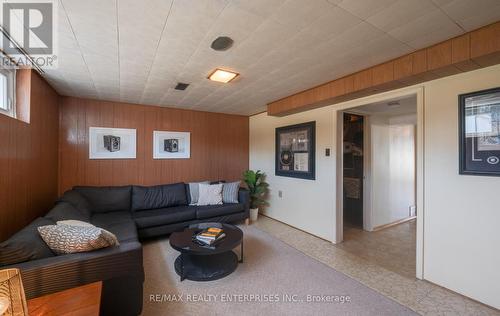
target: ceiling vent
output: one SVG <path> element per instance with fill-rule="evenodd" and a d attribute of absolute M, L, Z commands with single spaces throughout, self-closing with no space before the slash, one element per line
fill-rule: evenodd
<path fill-rule="evenodd" d="M 217 51 L 224 51 L 232 47 L 234 41 L 229 37 L 223 36 L 221 37 L 219 37 L 214 40 L 211 45 L 211 48 Z"/>
<path fill-rule="evenodd" d="M 400 106 L 400 102 L 398 101 L 391 101 L 387 103 L 387 106 L 392 107 L 398 107 Z"/>
<path fill-rule="evenodd" d="M 184 83 L 180 83 L 179 81 L 175 87 L 176 90 L 185 90 L 189 85 L 190 84 Z"/>

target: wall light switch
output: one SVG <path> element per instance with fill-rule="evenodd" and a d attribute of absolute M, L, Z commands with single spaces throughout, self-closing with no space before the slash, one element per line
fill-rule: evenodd
<path fill-rule="evenodd" d="M 415 205 L 411 205 L 409 208 L 409 216 L 411 217 L 416 216 L 416 207 Z"/>
<path fill-rule="evenodd" d="M 325 156 L 329 157 L 330 155 L 330 148 L 326 148 L 325 152 Z"/>
<path fill-rule="evenodd" d="M 279 190 L 278 193 L 279 198 L 282 198 L 282 194 L 283 195 L 281 190 Z"/>

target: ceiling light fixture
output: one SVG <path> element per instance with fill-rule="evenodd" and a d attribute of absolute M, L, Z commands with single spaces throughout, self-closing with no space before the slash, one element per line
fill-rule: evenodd
<path fill-rule="evenodd" d="M 235 72 L 224 70 L 217 68 L 208 76 L 208 79 L 214 81 L 218 82 L 227 83 L 231 81 L 236 78 L 239 74 Z"/>

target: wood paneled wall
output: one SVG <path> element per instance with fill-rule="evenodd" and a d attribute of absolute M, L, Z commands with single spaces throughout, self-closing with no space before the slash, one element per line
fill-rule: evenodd
<path fill-rule="evenodd" d="M 130 184 L 149 185 L 171 183 L 179 181 L 212 180 L 222 179 L 227 180 L 239 180 L 242 172 L 248 168 L 249 150 L 249 117 L 177 109 L 65 97 L 60 98 L 59 177 L 59 194 L 76 185 L 125 185 Z M 88 149 L 88 131 L 91 126 L 98 127 L 137 128 L 137 158 L 126 160 L 90 160 Z M 153 134 L 154 130 L 191 132 L 191 159 L 153 160 Z"/>
<path fill-rule="evenodd" d="M 500 63 L 500 21 L 479 29 L 387 62 L 329 82 L 284 98 L 268 104 L 268 115 L 283 116 L 361 97 L 406 86 L 484 67 Z"/>
<path fill-rule="evenodd" d="M 17 76 L 18 108 L 25 110 L 29 109 L 29 116 L 26 112 L 17 120 L 4 115 L 0 115 L 0 240 L 4 240 L 34 219 L 48 211 L 57 197 L 58 143 L 58 94 L 37 74 L 29 70 L 19 70 Z"/>

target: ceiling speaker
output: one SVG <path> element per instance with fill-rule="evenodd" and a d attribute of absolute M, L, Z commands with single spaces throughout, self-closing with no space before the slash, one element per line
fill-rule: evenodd
<path fill-rule="evenodd" d="M 223 36 L 221 37 L 219 37 L 214 40 L 211 45 L 211 48 L 217 51 L 224 51 L 228 49 L 232 46 L 234 41 L 229 37 Z"/>

